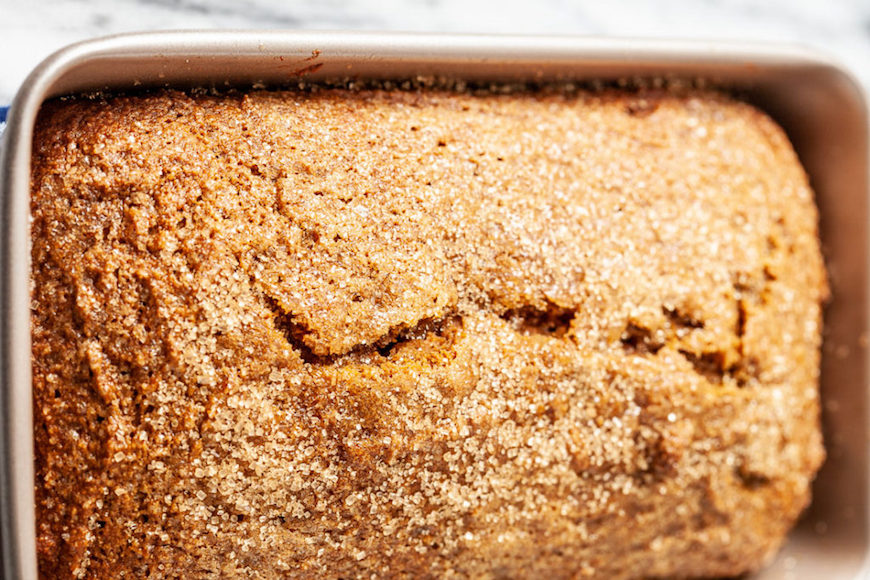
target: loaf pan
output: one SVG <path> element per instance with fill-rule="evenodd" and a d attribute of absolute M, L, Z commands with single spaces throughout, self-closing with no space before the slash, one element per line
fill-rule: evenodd
<path fill-rule="evenodd" d="M 468 36 L 275 32 L 163 32 L 109 37 L 70 46 L 47 58 L 27 79 L 11 107 L 0 153 L 0 240 L 0 546 L 4 578 L 36 577 L 33 475 L 29 305 L 29 182 L 31 142 L 36 115 L 43 100 L 61 95 L 95 91 L 134 90 L 159 86 L 185 87 L 274 86 L 336 78 L 407 79 L 423 75 L 480 82 L 616 81 L 635 78 L 703 79 L 736 92 L 774 116 L 792 139 L 819 198 L 823 247 L 831 276 L 832 300 L 827 310 L 822 369 L 823 424 L 829 458 L 816 480 L 813 503 L 775 562 L 755 578 L 848 579 L 870 577 L 868 559 L 870 431 L 868 396 L 868 125 L 864 97 L 853 79 L 835 64 L 809 50 L 760 45 L 551 37 Z"/>

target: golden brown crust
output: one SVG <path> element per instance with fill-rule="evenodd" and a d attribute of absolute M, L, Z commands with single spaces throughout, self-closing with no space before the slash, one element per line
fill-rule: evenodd
<path fill-rule="evenodd" d="M 33 348 L 39 562 L 43 577 L 300 577 L 552 577 L 727 576 L 757 568 L 773 553 L 807 501 L 811 479 L 822 461 L 817 389 L 820 305 L 826 291 L 812 193 L 786 137 L 773 122 L 751 107 L 714 94 L 548 92 L 507 94 L 332 89 L 309 92 L 255 92 L 245 96 L 192 96 L 176 92 L 50 104 L 41 112 L 34 144 L 32 184 Z"/>

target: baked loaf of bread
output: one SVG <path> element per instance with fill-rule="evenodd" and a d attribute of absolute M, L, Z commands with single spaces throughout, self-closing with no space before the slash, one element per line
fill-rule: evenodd
<path fill-rule="evenodd" d="M 775 551 L 809 499 L 810 484 L 824 456 L 818 422 L 820 304 L 827 294 L 812 191 L 785 134 L 763 113 L 715 92 L 541 90 L 508 92 L 384 87 L 213 95 L 172 92 L 48 103 L 40 114 L 32 152 L 32 337 L 39 565 L 44 578 L 182 577 L 331 578 L 607 578 L 731 576 L 760 567 Z"/>

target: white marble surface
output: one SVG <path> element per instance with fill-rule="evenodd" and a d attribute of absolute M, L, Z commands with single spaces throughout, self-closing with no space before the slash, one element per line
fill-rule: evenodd
<path fill-rule="evenodd" d="M 75 41 L 113 33 L 156 29 L 207 28 L 328 29 L 595 35 L 749 40 L 810 45 L 832 55 L 850 68 L 866 88 L 870 90 L 870 0 L 503 0 L 483 3 L 472 0 L 37 0 L 0 0 L 0 105 L 8 104 L 30 70 L 53 51 Z"/>

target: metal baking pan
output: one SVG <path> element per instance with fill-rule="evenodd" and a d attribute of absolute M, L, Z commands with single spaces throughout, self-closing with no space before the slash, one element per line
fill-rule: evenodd
<path fill-rule="evenodd" d="M 635 77 L 703 78 L 736 91 L 768 112 L 784 126 L 810 175 L 821 211 L 821 233 L 834 296 L 827 310 L 822 376 L 823 423 L 829 458 L 815 482 L 813 503 L 776 561 L 756 578 L 835 579 L 869 578 L 870 408 L 868 393 L 868 178 L 868 121 L 863 94 L 849 74 L 822 56 L 803 49 L 760 45 L 551 37 L 465 36 L 275 32 L 163 32 L 110 37 L 69 46 L 45 60 L 27 79 L 11 107 L 0 153 L 0 408 L 0 551 L 4 578 L 36 577 L 33 481 L 29 304 L 29 179 L 32 130 L 41 103 L 50 97 L 87 91 L 136 89 L 154 86 L 207 87 L 272 85 L 331 78 L 408 78 L 424 75 L 484 81 L 614 80 Z"/>

